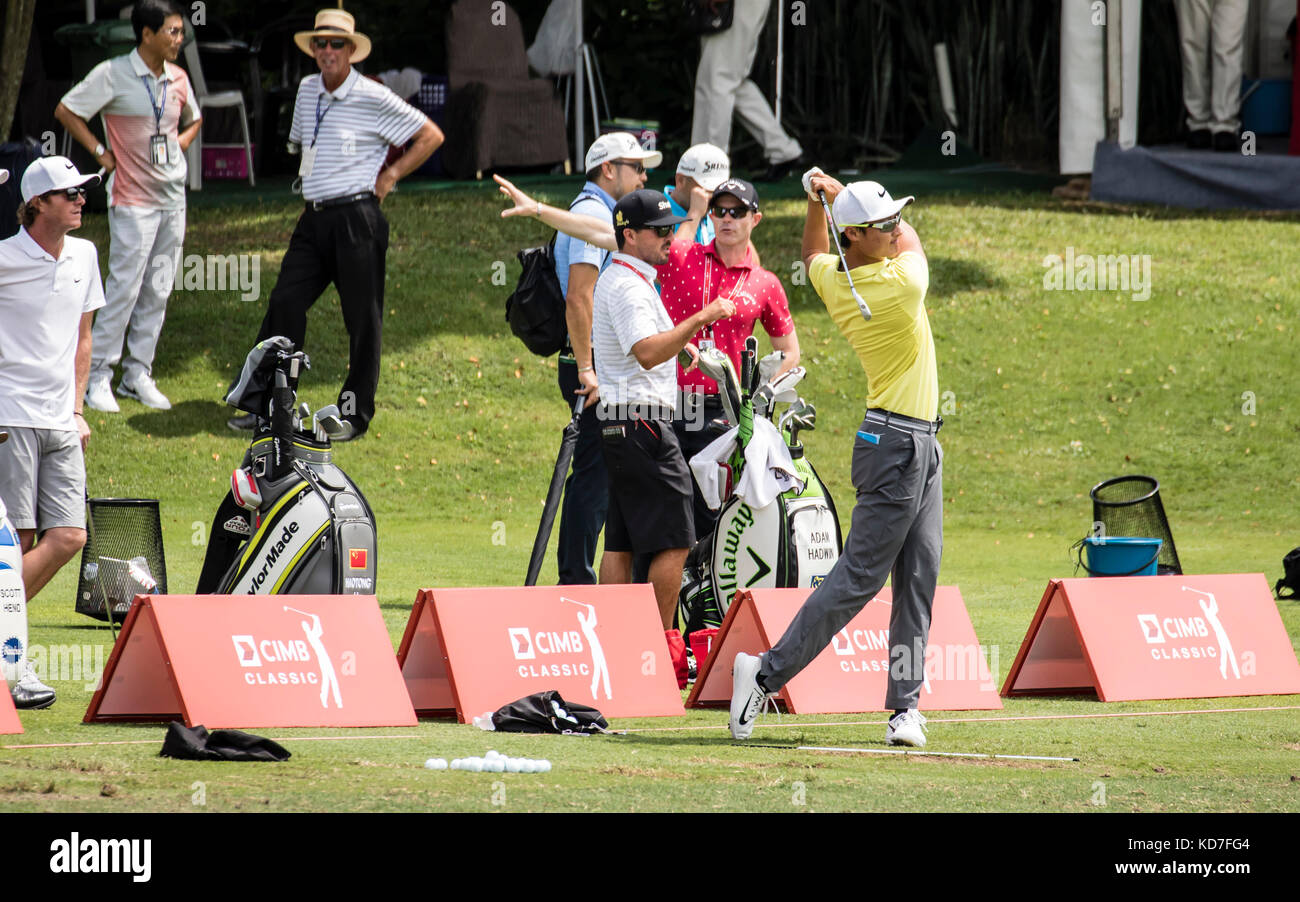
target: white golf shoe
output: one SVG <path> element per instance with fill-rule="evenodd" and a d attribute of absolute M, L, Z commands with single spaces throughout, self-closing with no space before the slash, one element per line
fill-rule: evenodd
<path fill-rule="evenodd" d="M 119 412 L 120 408 L 114 397 L 109 376 L 93 377 L 88 381 L 85 397 L 85 404 L 95 410 L 105 412 Z"/>
<path fill-rule="evenodd" d="M 130 385 L 124 376 L 118 387 L 117 392 L 121 396 L 134 399 L 148 407 L 159 410 L 170 410 L 172 405 L 168 398 L 160 392 L 155 383 L 149 375 L 139 375 Z"/>
<path fill-rule="evenodd" d="M 730 704 L 730 731 L 734 740 L 745 740 L 751 735 L 757 718 L 772 697 L 758 685 L 757 678 L 761 664 L 761 657 L 738 652 L 733 665 L 733 693 Z"/>
<path fill-rule="evenodd" d="M 916 709 L 910 709 L 894 716 L 888 721 L 886 740 L 889 745 L 904 745 L 919 748 L 924 747 L 926 743 L 926 718 Z"/>

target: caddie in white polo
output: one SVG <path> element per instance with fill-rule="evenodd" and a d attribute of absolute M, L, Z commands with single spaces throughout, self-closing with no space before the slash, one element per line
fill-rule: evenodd
<path fill-rule="evenodd" d="M 79 553 L 85 542 L 85 477 L 83 452 L 91 431 L 82 415 L 81 402 L 89 372 L 93 313 L 105 303 L 94 244 L 67 234 L 80 226 L 85 189 L 100 182 L 97 175 L 82 175 L 68 159 L 54 155 L 30 163 L 20 182 L 19 232 L 0 243 L 0 432 L 8 436 L 0 445 L 0 499 L 16 532 L 21 552 L 21 581 L 29 603 L 57 571 Z M 40 682 L 25 661 L 25 643 L 6 646 L 6 664 L 21 674 L 10 690 L 17 708 L 46 708 L 56 700 L 54 691 Z M 18 633 L 0 638 L 5 644 Z"/>
<path fill-rule="evenodd" d="M 730 727 L 733 738 L 746 739 L 768 698 L 808 665 L 893 575 L 889 638 L 889 672 L 885 706 L 893 711 L 885 736 L 891 745 L 925 746 L 925 719 L 918 710 L 932 607 L 942 548 L 942 449 L 938 442 L 938 385 L 934 343 L 924 301 L 928 286 L 928 263 L 916 231 L 901 218 L 912 197 L 895 200 L 880 183 L 865 181 L 844 186 L 820 171 L 805 178 L 808 200 L 802 248 L 809 281 L 856 354 L 867 376 L 866 413 L 854 440 L 851 477 L 858 495 L 844 551 L 822 584 L 810 594 L 779 641 L 764 655 L 737 654 L 734 664 Z M 829 251 L 821 192 L 831 201 L 845 262 Z M 860 313 L 853 286 L 871 308 L 870 320 Z"/>

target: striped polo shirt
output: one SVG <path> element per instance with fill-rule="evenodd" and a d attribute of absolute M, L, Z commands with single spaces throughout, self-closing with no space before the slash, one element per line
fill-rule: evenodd
<path fill-rule="evenodd" d="M 63 105 L 87 122 L 102 112 L 107 146 L 111 149 L 117 164 L 107 183 L 110 205 L 143 207 L 162 210 L 184 210 L 187 161 L 178 144 L 178 133 L 201 117 L 200 110 L 186 71 L 164 60 L 162 76 L 155 76 L 135 49 L 128 54 L 100 63 L 62 98 Z M 163 166 L 154 165 L 150 155 L 150 138 L 157 133 L 167 136 L 168 162 Z M 161 107 L 161 120 L 155 115 Z"/>
<path fill-rule="evenodd" d="M 600 404 L 623 406 L 629 404 L 657 405 L 666 415 L 675 411 L 677 361 L 673 357 L 648 370 L 644 369 L 632 352 L 633 346 L 643 339 L 672 330 L 673 326 L 654 286 L 656 272 L 654 267 L 635 257 L 617 252 L 608 267 L 598 276 L 593 295 L 593 361 L 599 386 Z"/>
<path fill-rule="evenodd" d="M 300 84 L 296 99 L 289 141 L 302 145 L 304 151 L 314 146 L 316 153 L 311 173 L 302 179 L 302 194 L 305 201 L 317 201 L 372 191 L 390 145 L 402 146 L 420 130 L 429 119 L 382 84 L 362 76 L 354 67 L 337 90 L 332 93 L 325 91 L 320 73 L 306 76 Z"/>

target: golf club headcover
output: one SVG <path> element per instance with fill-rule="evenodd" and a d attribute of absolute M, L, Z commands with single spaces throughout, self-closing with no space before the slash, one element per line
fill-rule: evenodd
<path fill-rule="evenodd" d="M 802 177 L 802 185 L 805 191 L 810 197 L 814 196 L 811 184 L 811 180 L 813 176 L 824 174 L 823 170 L 819 167 L 814 166 L 807 170 Z"/>
<path fill-rule="evenodd" d="M 231 478 L 231 494 L 236 504 L 248 510 L 253 511 L 257 510 L 262 502 L 262 496 L 255 477 L 247 468 L 240 467 L 233 470 Z"/>

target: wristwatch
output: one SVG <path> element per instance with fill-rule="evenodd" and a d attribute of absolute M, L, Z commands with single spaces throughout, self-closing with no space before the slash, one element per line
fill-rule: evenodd
<path fill-rule="evenodd" d="M 93 154 L 96 160 L 106 152 L 106 147 L 102 143 L 96 144 Z"/>

